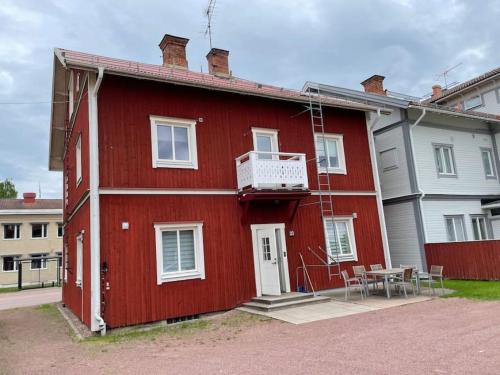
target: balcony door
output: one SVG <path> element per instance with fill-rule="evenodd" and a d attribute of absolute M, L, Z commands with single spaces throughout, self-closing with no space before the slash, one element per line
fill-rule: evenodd
<path fill-rule="evenodd" d="M 265 152 L 279 152 L 278 141 L 278 130 L 273 129 L 252 128 L 253 137 L 254 151 Z M 260 159 L 277 159 L 277 157 L 270 154 L 259 154 L 258 157 Z"/>

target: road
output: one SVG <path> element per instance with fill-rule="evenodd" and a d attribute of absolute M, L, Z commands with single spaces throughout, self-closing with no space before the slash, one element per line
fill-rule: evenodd
<path fill-rule="evenodd" d="M 55 288 L 44 288 L 20 291 L 21 292 L 4 293 L 0 293 L 0 310 L 6 310 L 15 308 L 32 306 L 61 301 L 62 296 L 61 292 L 61 288 L 53 287 Z"/>

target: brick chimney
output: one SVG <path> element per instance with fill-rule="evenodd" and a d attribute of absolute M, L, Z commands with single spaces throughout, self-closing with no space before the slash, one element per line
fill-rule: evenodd
<path fill-rule="evenodd" d="M 189 39 L 179 37 L 167 34 L 166 33 L 159 45 L 159 46 L 162 51 L 163 55 L 163 65 L 165 66 L 186 69 L 188 68 L 188 63 L 186 57 L 186 46 L 189 40 Z"/>
<path fill-rule="evenodd" d="M 36 197 L 36 193 L 30 192 L 26 192 L 24 193 L 23 194 L 23 203 L 26 204 L 31 204 L 35 203 Z"/>
<path fill-rule="evenodd" d="M 438 84 L 436 84 L 432 86 L 432 99 L 434 99 L 441 96 L 442 94 L 442 87 Z"/>
<path fill-rule="evenodd" d="M 379 75 L 374 75 L 360 83 L 364 88 L 364 92 L 371 93 L 381 95 L 386 95 L 386 93 L 383 86 L 383 81 L 386 77 Z"/>
<path fill-rule="evenodd" d="M 209 73 L 218 76 L 229 77 L 230 75 L 228 60 L 229 51 L 215 48 L 212 48 L 206 57 L 208 62 Z"/>

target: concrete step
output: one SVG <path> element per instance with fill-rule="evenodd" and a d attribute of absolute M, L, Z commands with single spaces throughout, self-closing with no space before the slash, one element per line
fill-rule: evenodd
<path fill-rule="evenodd" d="M 301 300 L 310 298 L 314 296 L 312 293 L 298 293 L 294 292 L 292 293 L 286 293 L 279 296 L 266 296 L 256 297 L 252 299 L 252 302 L 256 302 L 258 303 L 272 305 L 274 304 L 288 302 Z"/>
<path fill-rule="evenodd" d="M 241 306 L 251 310 L 255 310 L 265 312 L 269 312 L 308 305 L 319 303 L 322 303 L 330 301 L 330 297 L 320 296 L 316 296 L 310 295 L 309 297 L 290 300 L 286 301 L 287 302 L 266 303 L 251 301 L 244 304 Z"/>

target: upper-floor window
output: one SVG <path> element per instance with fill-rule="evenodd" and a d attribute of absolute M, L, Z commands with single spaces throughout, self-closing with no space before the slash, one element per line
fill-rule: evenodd
<path fill-rule="evenodd" d="M 46 253 L 42 253 L 38 254 L 31 254 L 30 257 L 33 258 L 31 261 L 30 269 L 33 270 L 47 269 L 47 261 L 46 257 L 49 255 Z"/>
<path fill-rule="evenodd" d="M 57 232 L 57 236 L 58 238 L 62 238 L 64 233 L 63 228 L 63 224 L 61 223 L 56 224 L 58 225 Z"/>
<path fill-rule="evenodd" d="M 478 107 L 482 105 L 482 100 L 480 95 L 478 95 L 464 101 L 464 110 L 469 110 Z"/>
<path fill-rule="evenodd" d="M 382 171 L 385 172 L 395 169 L 399 167 L 398 153 L 397 148 L 391 148 L 380 152 L 380 156 Z"/>
<path fill-rule="evenodd" d="M 454 215 L 452 216 L 445 216 L 445 220 L 447 233 L 447 238 L 449 242 L 464 241 L 466 240 L 465 228 L 464 224 L 463 215 Z"/>
<path fill-rule="evenodd" d="M 32 237 L 33 239 L 42 238 L 46 238 L 48 237 L 48 233 L 47 228 L 48 228 L 48 224 L 44 223 L 33 223 L 32 225 L 31 223 L 32 231 Z"/>
<path fill-rule="evenodd" d="M 474 240 L 485 240 L 490 238 L 487 225 L 488 225 L 487 219 L 486 216 L 479 215 L 477 216 L 473 216 L 471 220 L 472 220 L 472 224 L 474 237 Z"/>
<path fill-rule="evenodd" d="M 81 139 L 81 135 L 80 133 L 77 140 L 75 150 L 76 148 L 76 180 L 77 186 L 79 185 L 82 180 L 82 150 Z"/>
<path fill-rule="evenodd" d="M 494 166 L 492 149 L 488 148 L 481 148 L 481 154 L 486 177 L 489 178 L 496 178 L 495 170 Z"/>
<path fill-rule="evenodd" d="M 434 150 L 437 169 L 439 176 L 443 176 L 456 177 L 455 159 L 454 161 L 453 147 L 450 145 L 442 145 L 434 144 Z"/>
<path fill-rule="evenodd" d="M 164 117 L 150 116 L 152 147 L 152 156 L 153 168 L 165 167 L 170 168 L 185 168 L 198 169 L 197 157 L 196 134 L 196 121 L 192 120 L 170 118 Z"/>
<path fill-rule="evenodd" d="M 70 74 L 68 84 L 68 119 L 71 119 L 74 109 L 74 96 L 73 77 L 73 71 L 71 71 Z"/>
<path fill-rule="evenodd" d="M 20 224 L 4 224 L 3 227 L 4 231 L 4 235 L 3 238 L 6 239 L 20 239 L 21 235 L 20 234 Z"/>
<path fill-rule="evenodd" d="M 259 152 L 258 157 L 260 159 L 272 159 L 277 157 L 270 153 L 279 152 L 278 139 L 278 131 L 273 129 L 252 128 L 254 150 Z"/>
<path fill-rule="evenodd" d="M 328 254 L 332 257 L 331 261 L 335 260 L 357 260 L 357 255 L 354 234 L 353 222 L 352 218 L 325 218 L 324 222 L 325 236 L 327 240 L 327 248 Z"/>
<path fill-rule="evenodd" d="M 325 137 L 321 134 L 315 133 L 315 139 L 316 155 L 318 167 L 320 172 L 324 172 L 342 174 L 346 174 L 346 169 L 343 140 L 343 136 L 335 134 L 325 134 Z"/>

